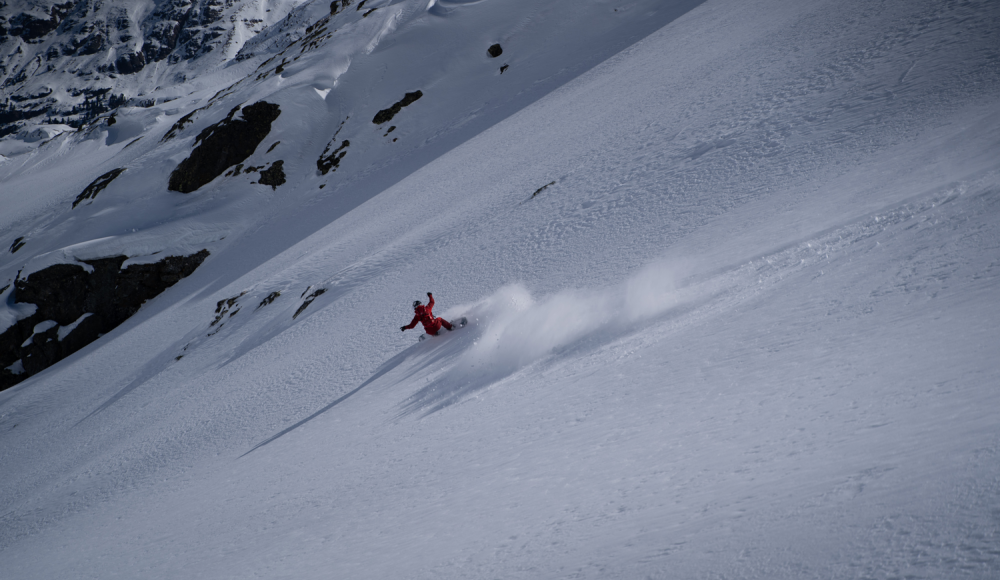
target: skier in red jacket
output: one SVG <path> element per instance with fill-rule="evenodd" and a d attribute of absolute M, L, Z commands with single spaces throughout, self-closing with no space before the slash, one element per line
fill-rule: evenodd
<path fill-rule="evenodd" d="M 436 335 L 442 326 L 451 332 L 453 328 L 452 324 L 442 318 L 435 318 L 432 312 L 434 304 L 434 299 L 432 293 L 428 291 L 429 303 L 425 306 L 418 300 L 413 303 L 415 314 L 411 322 L 407 325 L 400 327 L 401 331 L 414 328 L 419 320 L 422 324 L 427 335 Z"/>

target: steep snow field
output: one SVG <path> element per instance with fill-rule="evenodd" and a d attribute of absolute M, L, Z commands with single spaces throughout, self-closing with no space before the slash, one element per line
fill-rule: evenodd
<path fill-rule="evenodd" d="M 1000 3 L 924 0 L 861 1 L 715 0 L 700 2 L 439 1 L 370 3 L 375 13 L 350 12 L 340 35 L 270 78 L 234 87 L 176 140 L 159 141 L 172 125 L 263 59 L 239 62 L 188 98 L 119 116 L 136 132 L 120 139 L 108 129 L 85 140 L 67 135 L 1 163 L 4 240 L 29 233 L 27 246 L 0 264 L 3 279 L 56 262 L 126 252 L 140 261 L 158 251 L 213 251 L 204 264 L 107 336 L 0 395 L 0 571 L 12 578 L 996 578 L 1000 573 L 1000 48 Z M 279 102 L 283 115 L 250 164 L 282 158 L 290 181 L 274 190 L 243 177 L 217 180 L 192 194 L 166 193 L 167 174 L 189 153 L 194 135 L 242 102 Z M 466 329 L 418 342 L 418 331 L 399 333 L 426 291 L 434 291 L 439 316 L 470 318 Z M 338 171 L 320 176 L 315 159 L 337 130 L 352 143 Z M 97 175 L 124 165 L 129 169 L 91 203 L 69 211 L 70 201 Z M 394 134 L 370 123 L 372 115 L 416 88 L 426 95 L 399 113 Z M 290 16 L 313 22 L 329 7 L 306 4 Z M 484 55 L 494 41 L 505 45 L 501 58 Z"/>

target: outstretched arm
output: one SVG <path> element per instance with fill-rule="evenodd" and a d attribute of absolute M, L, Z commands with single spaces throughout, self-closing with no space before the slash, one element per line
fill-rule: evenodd
<path fill-rule="evenodd" d="M 433 309 L 434 304 L 434 300 L 433 296 L 431 292 L 427 292 L 427 297 L 428 295 L 429 301 L 427 307 L 429 309 Z"/>
<path fill-rule="evenodd" d="M 405 330 L 414 328 L 418 322 L 419 320 L 419 315 L 415 314 L 412 320 L 408 325 L 404 326 L 401 327 L 401 331 L 405 331 Z"/>

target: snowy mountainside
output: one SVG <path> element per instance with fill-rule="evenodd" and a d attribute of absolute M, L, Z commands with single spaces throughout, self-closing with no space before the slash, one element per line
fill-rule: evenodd
<path fill-rule="evenodd" d="M 265 0 L 220 2 L 215 0 L 135 2 L 59 2 L 55 0 L 14 0 L 0 4 L 0 99 L 0 136 L 29 131 L 40 124 L 67 124 L 73 127 L 86 126 L 125 103 L 144 106 L 182 94 L 149 96 L 154 87 L 183 84 L 184 80 L 211 72 L 232 59 L 248 38 L 282 19 L 301 1 Z"/>
<path fill-rule="evenodd" d="M 92 260 L 126 255 L 125 268 L 147 256 L 194 256 L 205 250 L 215 255 L 233 244 L 262 261 L 325 225 L 439 155 L 528 104 L 698 3 L 633 2 L 617 7 L 602 1 L 560 10 L 558 2 L 541 6 L 527 2 L 517 12 L 508 4 L 469 5 L 414 2 L 367 2 L 363 5 L 302 5 L 281 23 L 285 36 L 268 34 L 222 72 L 207 76 L 218 83 L 156 106 L 119 108 L 112 119 L 40 143 L 8 138 L 7 145 L 15 154 L 1 168 L 9 197 L 6 216 L 11 232 L 10 254 L 0 268 L 12 295 L 18 284 L 38 286 L 29 277 L 53 278 L 47 269 L 66 262 L 87 270 Z M 27 339 L 41 332 L 58 330 L 38 325 L 53 318 L 63 330 L 72 327 L 88 309 L 83 306 L 57 316 L 55 307 L 42 308 L 11 331 L 0 357 L 9 385 L 70 354 L 73 349 L 39 353 Z M 111 328 L 104 326 L 73 327 L 84 344 Z M 59 175 L 71 172 L 74 178 L 53 180 L 39 187 L 42 166 Z M 76 291 L 82 302 L 99 300 L 111 290 Z M 76 173 L 65 156 L 71 148 L 88 169 Z M 118 314 L 100 311 L 92 321 L 119 319 Z M 508 51 L 495 58 L 487 49 L 505 43 Z M 245 112 L 268 111 L 250 123 Z M 243 236 L 264 226 L 273 234 Z M 188 199 L 170 192 L 197 193 Z M 314 211 L 302 212 L 303 205 L 315 205 Z"/>
<path fill-rule="evenodd" d="M 0 568 L 19 577 L 610 578 L 994 577 L 1000 568 L 996 550 L 1000 440 L 996 419 L 1000 148 L 998 9 L 993 1 L 817 2 L 712 0 L 687 4 L 616 2 L 376 2 L 330 14 L 329 6 L 302 5 L 287 22 L 302 34 L 263 33 L 229 66 L 183 98 L 146 108 L 120 108 L 114 123 L 10 148 L 3 172 L 1 232 L 11 243 L 0 281 L 119 254 L 138 266 L 207 248 L 205 262 L 95 342 L 0 394 Z M 168 190 L 170 174 L 216 131 L 249 119 L 240 112 L 263 101 L 281 110 L 250 156 L 189 193 Z M 468 328 L 424 341 L 398 330 L 427 289 L 435 292 L 438 315 L 469 317 Z M 97 178 L 123 170 L 93 196 L 81 196 Z M 3 321 L 23 316 L 9 287 Z M 261 184 L 278 164 L 285 183 Z M 375 117 L 407 100 L 386 124 Z"/>

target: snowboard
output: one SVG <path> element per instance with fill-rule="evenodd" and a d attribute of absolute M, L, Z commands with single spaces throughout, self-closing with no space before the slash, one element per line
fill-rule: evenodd
<path fill-rule="evenodd" d="M 461 317 L 461 318 L 450 321 L 453 327 L 453 330 L 456 330 L 465 326 L 468 322 L 467 317 Z M 419 341 L 422 341 L 430 337 L 432 335 L 423 334 L 419 336 Z M 442 331 L 449 332 L 443 328 L 442 326 Z M 439 331 L 438 335 L 441 335 L 441 331 Z"/>

